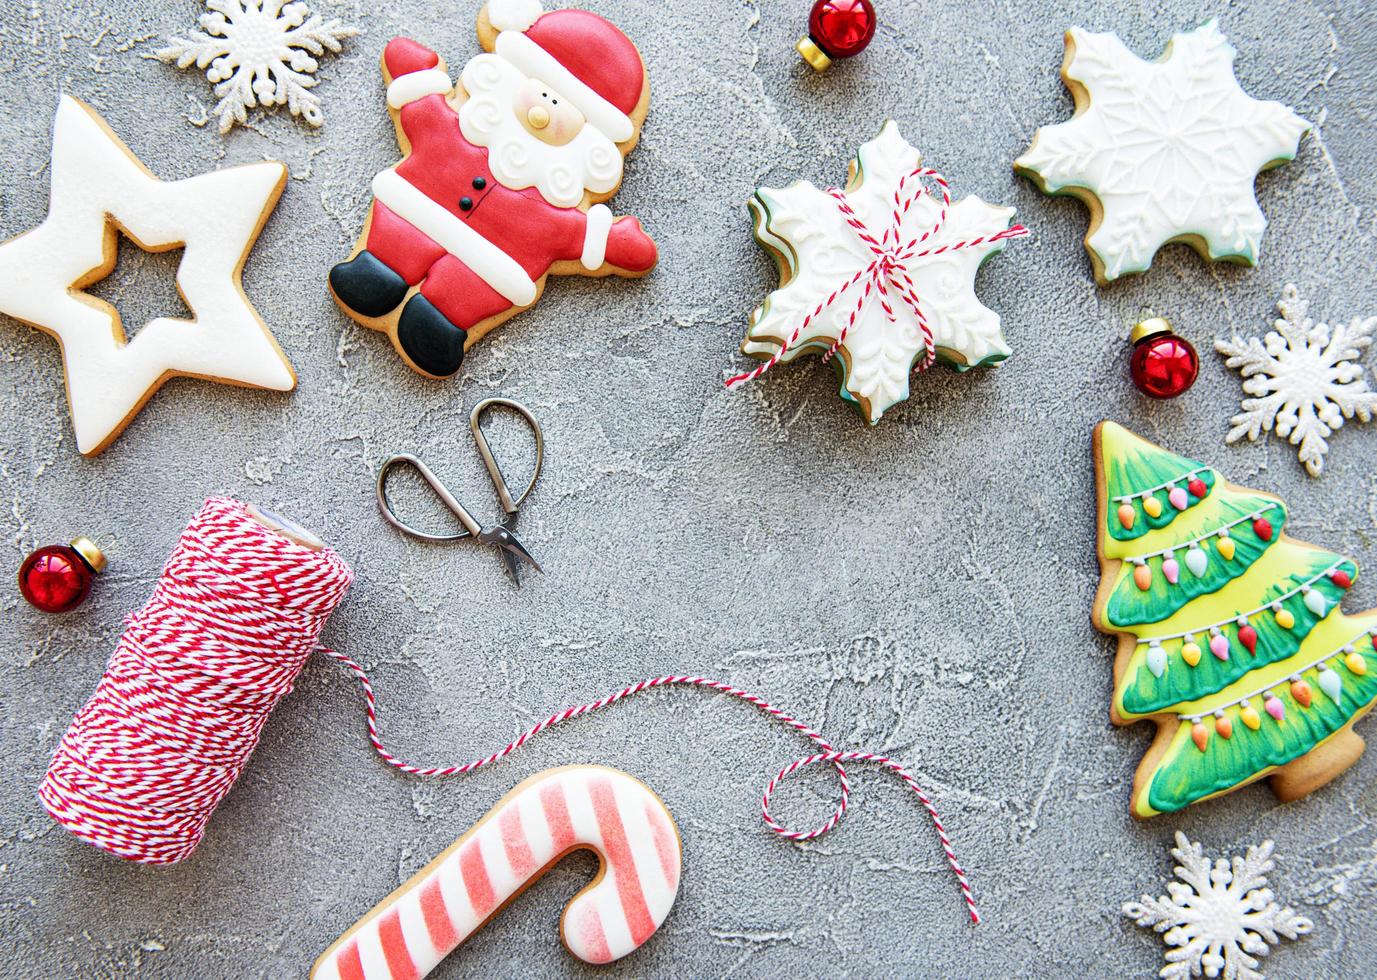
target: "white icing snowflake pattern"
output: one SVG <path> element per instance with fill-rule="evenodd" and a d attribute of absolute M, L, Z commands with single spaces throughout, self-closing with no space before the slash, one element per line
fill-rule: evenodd
<path fill-rule="evenodd" d="M 169 45 L 151 56 L 184 69 L 194 65 L 205 72 L 220 100 L 216 106 L 221 134 L 246 121 L 248 108 L 287 105 L 291 113 L 317 128 L 324 122 L 319 97 L 310 91 L 320 80 L 314 77 L 320 55 L 341 52 L 343 39 L 357 35 L 358 30 L 335 19 L 325 21 L 304 3 L 281 0 L 206 0 L 207 11 L 199 19 L 200 31 L 191 31 L 187 38 L 171 37 Z"/>
<path fill-rule="evenodd" d="M 1123 904 L 1121 912 L 1142 927 L 1151 927 L 1161 934 L 1169 949 L 1159 976 L 1168 980 L 1184 980 L 1194 976 L 1222 977 L 1226 980 L 1264 980 L 1258 957 L 1265 956 L 1284 938 L 1294 940 L 1312 932 L 1313 921 L 1275 903 L 1265 875 L 1274 868 L 1272 840 L 1249 848 L 1244 856 L 1211 861 L 1203 856 L 1203 849 L 1178 830 L 1172 856 L 1179 862 L 1174 871 L 1179 880 L 1166 883 L 1170 895 Z"/>
<path fill-rule="evenodd" d="M 1266 221 L 1253 192 L 1257 173 L 1293 159 L 1310 124 L 1280 102 L 1254 100 L 1239 85 L 1232 69 L 1237 52 L 1212 19 L 1193 31 L 1174 35 L 1160 60 L 1147 63 L 1128 50 L 1115 34 L 1069 29 L 1063 77 L 1075 96 L 1077 113 L 1070 121 L 1041 128 L 1028 151 L 1015 162 L 1015 169 L 1035 180 L 1046 193 L 1093 197 L 1096 215 L 1085 243 L 1101 284 L 1148 269 L 1158 249 L 1170 241 L 1185 241 L 1210 260 L 1231 259 L 1255 265 Z"/>
<path fill-rule="evenodd" d="M 751 203 L 761 243 L 789 263 L 784 285 L 770 294 L 755 313 L 741 350 L 763 360 L 778 353 L 797 326 L 833 291 L 872 263 L 876 256 L 848 224 L 835 199 L 811 183 L 802 180 L 786 188 L 760 188 Z M 892 323 L 874 294 L 868 298 L 854 324 L 847 326 L 861 287 L 840 296 L 800 334 L 779 359 L 787 362 L 807 352 L 827 352 L 846 328 L 846 336 L 837 352 L 843 366 L 842 397 L 857 404 L 869 423 L 876 424 L 885 411 L 908 397 L 910 372 L 928 349 L 915 316 L 897 295 L 889 299 L 897 320 Z M 1011 353 L 1000 331 L 1000 317 L 977 300 L 973 280 L 982 263 L 1005 246 L 1005 240 L 994 240 L 904 262 L 932 333 L 938 357 L 962 369 L 1001 361 Z M 920 152 L 904 140 L 894 122 L 888 121 L 877 138 L 861 146 L 852 169 L 860 183 L 845 190 L 845 199 L 856 215 L 877 237 L 893 224 L 894 192 L 900 180 L 921 165 Z M 973 195 L 952 204 L 942 229 L 922 243 L 925 250 L 986 238 L 1008 230 L 1015 209 L 990 205 Z M 940 211 L 941 200 L 925 192 L 906 213 L 900 225 L 900 240 L 909 241 L 933 227 Z"/>
<path fill-rule="evenodd" d="M 1216 351 L 1227 356 L 1226 365 L 1241 372 L 1244 393 L 1253 397 L 1242 400 L 1242 412 L 1233 416 L 1226 442 L 1232 444 L 1246 436 L 1254 441 L 1269 430 L 1299 446 L 1298 457 L 1312 477 L 1322 474 L 1330 436 L 1352 418 L 1369 423 L 1377 413 L 1377 392 L 1370 391 L 1363 366 L 1357 362 L 1377 334 L 1377 316 L 1352 320 L 1348 326 L 1316 323 L 1308 316 L 1308 302 L 1300 297 L 1297 287 L 1287 283 L 1277 306 L 1281 316 L 1264 338 L 1216 340 Z"/>

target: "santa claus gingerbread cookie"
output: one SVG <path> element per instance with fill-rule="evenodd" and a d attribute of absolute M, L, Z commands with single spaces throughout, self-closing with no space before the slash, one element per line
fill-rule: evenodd
<path fill-rule="evenodd" d="M 598 15 L 580 10 L 542 11 L 538 0 L 491 0 L 478 14 L 477 34 L 485 53 L 470 59 L 455 85 L 437 53 L 407 37 L 392 40 L 381 55 L 388 104 L 404 159 L 373 178 L 374 202 L 353 255 L 330 271 L 330 290 L 344 310 L 362 325 L 386 332 L 407 364 L 426 376 L 443 377 L 457 373 L 467 347 L 488 331 L 537 302 L 549 274 L 638 277 L 652 270 L 658 249 L 634 217 L 615 217 L 604 203 L 621 184 L 624 157 L 636 144 L 649 104 L 649 79 L 639 51 L 617 27 Z"/>

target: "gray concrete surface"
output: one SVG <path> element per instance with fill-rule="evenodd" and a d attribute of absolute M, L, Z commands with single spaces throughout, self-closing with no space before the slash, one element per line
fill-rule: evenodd
<path fill-rule="evenodd" d="M 538 307 L 479 345 L 456 383 L 427 383 L 404 368 L 384 339 L 345 320 L 323 289 L 327 268 L 347 253 L 365 213 L 370 176 L 397 156 L 376 64 L 383 43 L 404 31 L 438 48 L 455 67 L 476 51 L 468 4 L 317 2 L 365 31 L 321 70 L 327 125 L 319 134 L 281 113 L 223 137 L 203 122 L 213 101 L 204 78 L 141 57 L 195 20 L 198 3 L 5 0 L 0 7 L 1 234 L 21 233 L 46 213 L 50 116 L 63 89 L 88 100 L 163 178 L 271 156 L 288 162 L 292 179 L 246 268 L 245 285 L 301 375 L 287 397 L 180 380 L 166 387 L 103 457 L 83 460 L 73 449 L 55 344 L 9 319 L 0 324 L 0 522 L 11 569 L 32 546 L 87 532 L 107 545 L 112 565 L 82 611 L 49 619 L 4 590 L 0 792 L 0 974 L 10 976 L 297 977 L 342 930 L 481 816 L 511 785 L 546 766 L 591 760 L 627 769 L 657 789 L 678 818 L 685 846 L 684 888 L 663 933 L 605 976 L 1149 976 L 1160 966 L 1160 941 L 1119 917 L 1120 903 L 1161 887 L 1177 827 L 1219 854 L 1277 839 L 1276 891 L 1316 920 L 1315 934 L 1267 961 L 1274 976 L 1355 977 L 1377 973 L 1377 812 L 1371 791 L 1377 752 L 1311 799 L 1281 807 L 1264 786 L 1144 824 L 1128 816 L 1128 787 L 1152 726 L 1116 731 L 1108 723 L 1112 645 L 1087 620 L 1095 582 L 1090 428 L 1108 416 L 1290 500 L 1293 532 L 1377 567 L 1377 426 L 1339 432 L 1322 480 L 1309 480 L 1285 444 L 1223 446 L 1240 383 L 1207 348 L 1214 335 L 1264 330 L 1284 283 L 1296 281 L 1322 317 L 1377 312 L 1377 14 L 1359 2 L 880 2 L 883 24 L 867 55 L 817 78 L 793 54 L 806 2 L 588 2 L 629 28 L 654 73 L 653 111 L 615 207 L 641 217 L 663 248 L 658 273 L 638 283 L 557 281 Z M 343 671 L 321 659 L 306 670 L 196 856 L 173 869 L 126 866 L 57 830 L 34 799 L 49 754 L 198 501 L 215 492 L 238 495 L 290 513 L 337 545 L 359 576 L 325 636 L 374 672 L 385 732 L 401 755 L 424 761 L 466 761 L 553 710 L 660 672 L 695 671 L 741 683 L 813 720 L 841 746 L 887 750 L 914 767 L 944 812 L 988 918 L 972 929 L 923 813 L 890 779 L 859 769 L 853 814 L 832 836 L 800 848 L 766 834 L 756 813 L 762 781 L 805 746 L 748 707 L 692 691 L 657 692 L 542 738 L 502 765 L 469 778 L 423 783 L 389 771 L 366 745 L 359 693 Z M 770 261 L 752 242 L 743 204 L 757 184 L 839 181 L 854 150 L 891 115 L 963 192 L 1014 205 L 1036 236 L 1013 244 L 979 276 L 983 300 L 1002 313 L 1015 356 L 999 368 L 963 376 L 938 369 L 872 432 L 837 399 L 829 367 L 788 366 L 741 393 L 722 390 L 749 312 L 774 281 Z M 1183 246 L 1166 250 L 1149 275 L 1098 290 L 1082 247 L 1084 207 L 1043 197 L 1009 169 L 1038 126 L 1066 118 L 1072 105 L 1057 76 L 1065 26 L 1114 29 L 1145 56 L 1211 14 L 1241 50 L 1237 74 L 1254 96 L 1284 100 L 1319 125 L 1294 163 L 1261 178 L 1258 195 L 1271 221 L 1260 268 L 1208 267 Z M 372 498 L 374 464 L 390 452 L 418 451 L 485 513 L 496 513 L 465 430 L 468 407 L 493 393 L 526 400 L 547 427 L 549 464 L 521 530 L 548 573 L 513 591 L 489 551 L 406 542 L 378 521 Z M 438 970 L 438 976 L 588 975 L 557 943 L 557 912 L 594 868 L 580 858 L 558 868 Z M 1176 403 L 1148 404 L 1123 377 L 1128 327 L 1148 309 L 1170 316 L 1204 352 L 1200 383 Z M 102 293 L 136 321 L 173 300 L 173 262 L 130 251 Z M 799 824 L 825 816 L 834 785 L 821 772 L 800 777 L 779 797 L 779 812 Z M 1347 602 L 1356 611 L 1377 603 L 1369 576 Z M 517 467 L 519 429 L 500 445 Z"/>

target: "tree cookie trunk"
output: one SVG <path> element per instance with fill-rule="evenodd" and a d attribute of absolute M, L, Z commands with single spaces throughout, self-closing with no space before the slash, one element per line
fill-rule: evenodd
<path fill-rule="evenodd" d="M 1291 802 L 1307 795 L 1326 784 L 1344 772 L 1355 763 L 1364 751 L 1365 745 L 1363 738 L 1354 732 L 1352 721 L 1314 750 L 1278 769 L 1270 778 L 1270 784 L 1276 796 L 1283 802 Z"/>

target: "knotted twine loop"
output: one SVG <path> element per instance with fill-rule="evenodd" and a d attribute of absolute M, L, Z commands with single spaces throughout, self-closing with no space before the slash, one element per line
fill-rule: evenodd
<path fill-rule="evenodd" d="M 850 787 L 843 761 L 871 762 L 895 774 L 914 792 L 929 816 L 960 889 L 972 923 L 979 924 L 981 920 L 966 873 L 959 862 L 938 810 L 913 776 L 901 764 L 888 757 L 870 752 L 838 751 L 818 732 L 757 695 L 734 686 L 699 676 L 669 675 L 640 681 L 596 701 L 564 709 L 527 729 L 506 745 L 491 754 L 460 765 L 440 767 L 418 767 L 398 759 L 385 746 L 378 733 L 375 696 L 368 675 L 356 662 L 340 652 L 324 648 L 320 651 L 347 667 L 357 677 L 365 697 L 369 738 L 378 755 L 391 767 L 419 777 L 443 777 L 472 772 L 501 760 L 546 729 L 594 711 L 600 710 L 643 691 L 671 685 L 695 686 L 729 695 L 752 704 L 804 735 L 824 751 L 795 760 L 781 769 L 767 784 L 761 798 L 762 820 L 773 832 L 789 840 L 808 841 L 824 835 L 841 821 L 849 805 Z M 771 816 L 770 798 L 782 780 L 802 768 L 824 762 L 833 765 L 841 787 L 837 806 L 824 823 L 808 831 L 794 830 Z"/>
<path fill-rule="evenodd" d="M 952 203 L 948 181 L 935 169 L 920 166 L 899 179 L 894 192 L 889 224 L 878 240 L 849 204 L 844 191 L 834 187 L 825 191 L 835 202 L 845 222 L 872 253 L 872 260 L 820 301 L 765 363 L 726 380 L 728 389 L 758 378 L 776 365 L 817 318 L 854 287 L 862 287 L 837 338 L 823 356 L 824 363 L 831 359 L 842 345 L 874 293 L 891 325 L 898 323 L 892 296 L 901 300 L 915 318 L 924 343 L 924 354 L 913 370 L 923 372 L 935 362 L 937 354 L 934 336 L 907 264 L 914 260 L 1029 235 L 1027 228 L 1017 224 L 996 233 L 925 249 L 919 248 L 945 227 Z M 901 245 L 902 224 L 912 206 L 928 191 L 922 182 L 930 179 L 938 188 L 941 200 L 938 217 L 930 229 Z"/>

